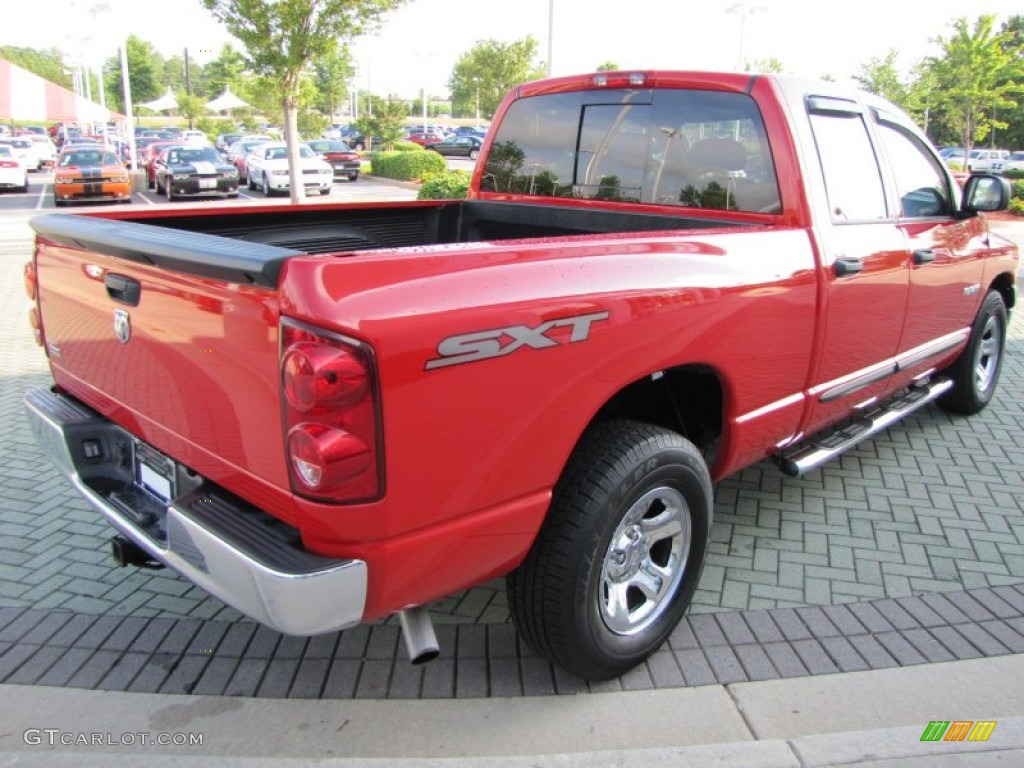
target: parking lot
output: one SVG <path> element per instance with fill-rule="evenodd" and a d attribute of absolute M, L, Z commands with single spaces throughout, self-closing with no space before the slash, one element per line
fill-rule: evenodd
<path fill-rule="evenodd" d="M 20 272 L 32 246 L 28 218 L 53 207 L 48 173 L 32 174 L 29 193 L 0 195 L 0 335 L 4 374 L 0 379 L 0 410 L 8 437 L 0 448 L 0 682 L 170 693 L 199 693 L 300 698 L 467 698 L 674 688 L 919 665 L 932 662 L 1024 653 L 1024 401 L 1024 323 L 1018 310 L 1011 326 L 1002 383 L 990 408 L 968 420 L 930 407 L 800 481 L 786 477 L 765 461 L 718 485 L 711 549 L 691 612 L 662 651 L 623 678 L 596 685 L 572 679 L 534 655 L 513 633 L 500 580 L 439 601 L 430 608 L 439 626 L 442 658 L 422 668 L 406 663 L 393 621 L 310 639 L 288 637 L 260 628 L 169 571 L 137 571 L 115 568 L 107 551 L 110 530 L 43 457 L 30 435 L 20 405 L 24 391 L 47 383 L 46 360 L 32 342 Z M 336 182 L 328 202 L 413 199 L 414 187 L 362 176 L 356 183 Z M 211 205 L 206 199 L 171 203 L 143 191 L 132 205 Z M 263 204 L 264 196 L 243 190 L 239 203 Z"/>
<path fill-rule="evenodd" d="M 416 195 L 415 187 L 377 179 L 364 174 L 355 182 L 335 181 L 329 196 L 312 195 L 311 201 L 329 202 L 333 200 L 360 201 L 414 199 Z M 7 191 L 0 192 L 0 211 L 22 211 L 27 213 L 43 211 L 56 212 L 53 197 L 52 171 L 45 170 L 29 174 L 29 190 L 26 194 Z M 278 204 L 289 199 L 285 196 L 276 196 L 268 198 L 260 191 L 249 191 L 243 184 L 239 190 L 239 198 L 227 199 L 216 196 L 208 196 L 189 198 L 168 203 L 167 198 L 153 190 L 143 188 L 133 193 L 132 204 L 139 205 L 247 205 Z M 74 203 L 60 211 L 69 212 L 79 210 L 95 210 L 118 205 L 111 202 Z M 472 169 L 472 164 L 457 159 L 449 165 L 454 168 L 457 164 Z"/>

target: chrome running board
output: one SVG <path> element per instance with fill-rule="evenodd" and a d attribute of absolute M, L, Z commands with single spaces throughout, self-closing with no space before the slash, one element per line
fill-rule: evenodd
<path fill-rule="evenodd" d="M 774 458 L 784 473 L 794 477 L 800 477 L 822 465 L 865 440 L 877 434 L 917 410 L 932 402 L 952 388 L 953 382 L 948 379 L 940 379 L 913 387 L 902 394 L 888 401 L 870 413 L 859 417 L 830 433 L 821 433 L 806 440 L 790 452 L 777 453 Z"/>

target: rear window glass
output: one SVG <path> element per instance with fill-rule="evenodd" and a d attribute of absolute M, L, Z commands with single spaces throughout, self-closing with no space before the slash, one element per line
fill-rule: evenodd
<path fill-rule="evenodd" d="M 745 94 L 661 88 L 655 91 L 633 90 L 588 91 L 530 97 L 513 103 L 500 125 L 488 157 L 481 188 L 490 192 L 552 197 L 609 200 L 772 213 L 781 211 L 775 172 L 761 117 L 753 100 Z"/>

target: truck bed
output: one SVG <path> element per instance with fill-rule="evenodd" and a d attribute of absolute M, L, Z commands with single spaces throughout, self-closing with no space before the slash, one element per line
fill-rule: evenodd
<path fill-rule="evenodd" d="M 130 215 L 74 216 L 55 214 L 36 217 L 31 223 L 36 232 L 54 242 L 184 272 L 241 283 L 275 287 L 282 263 L 289 257 L 304 254 L 341 254 L 371 250 L 473 242 L 599 234 L 749 226 L 749 222 L 576 207 L 471 200 L 430 203 L 389 204 L 385 207 L 363 206 L 333 206 L 267 211 L 255 208 L 221 217 L 204 211 L 134 218 Z"/>

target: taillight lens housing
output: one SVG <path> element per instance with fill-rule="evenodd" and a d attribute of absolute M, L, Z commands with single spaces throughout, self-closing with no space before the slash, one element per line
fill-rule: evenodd
<path fill-rule="evenodd" d="M 293 491 L 302 496 L 320 501 L 347 503 L 371 501 L 382 496 L 384 491 L 383 450 L 379 395 L 375 360 L 371 348 L 363 342 L 290 320 L 282 320 L 280 355 L 283 423 L 289 472 Z"/>

